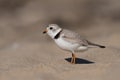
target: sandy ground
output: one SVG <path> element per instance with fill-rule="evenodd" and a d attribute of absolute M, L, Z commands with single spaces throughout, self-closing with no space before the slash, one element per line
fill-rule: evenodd
<path fill-rule="evenodd" d="M 120 28 L 114 26 L 119 26 L 119 24 L 117 25 L 106 24 L 102 24 L 98 27 L 94 27 L 87 29 L 78 29 L 80 28 L 73 30 L 81 34 L 83 34 L 90 40 L 97 43 L 106 45 L 106 49 L 94 48 L 82 53 L 76 53 L 77 59 L 77 63 L 75 64 L 71 64 L 69 63 L 71 56 L 71 54 L 58 48 L 54 43 L 47 35 L 43 35 L 42 32 L 44 30 L 43 26 L 42 28 L 40 27 L 36 28 L 36 31 L 34 31 L 30 34 L 26 36 L 19 38 L 13 41 L 13 40 L 9 38 L 8 40 L 3 38 L 1 38 L 0 58 L 0 80 L 119 80 L 120 78 L 119 73 L 120 75 Z M 11 43 L 6 45 L 7 41 Z M 99 25 L 96 25 L 94 26 L 98 26 Z M 15 35 L 13 32 L 12 35 L 14 34 Z M 12 41 L 14 42 L 10 42 L 10 41 Z"/>
<path fill-rule="evenodd" d="M 0 0 L 0 80 L 120 80 L 120 23 L 120 1 L 118 0 L 68 0 L 12 0 Z M 101 44 L 106 46 L 106 49 L 94 48 L 89 50 L 85 52 L 76 53 L 77 59 L 74 65 L 69 62 L 71 58 L 71 53 L 62 50 L 57 47 L 53 40 L 47 35 L 43 35 L 42 32 L 46 27 L 42 27 L 48 24 L 46 23 L 61 23 L 62 27 L 71 29 L 86 37 L 90 41 Z"/>

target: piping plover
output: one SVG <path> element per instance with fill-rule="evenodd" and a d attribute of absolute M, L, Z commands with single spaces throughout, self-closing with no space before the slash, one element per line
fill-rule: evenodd
<path fill-rule="evenodd" d="M 47 33 L 55 42 L 61 49 L 69 51 L 72 53 L 71 63 L 75 64 L 75 61 L 76 57 L 74 53 L 77 51 L 84 51 L 92 47 L 95 47 L 104 48 L 106 47 L 98 44 L 96 44 L 91 42 L 82 37 L 77 33 L 74 32 L 67 29 L 63 29 L 56 24 L 49 24 L 49 25 L 43 33 Z"/>

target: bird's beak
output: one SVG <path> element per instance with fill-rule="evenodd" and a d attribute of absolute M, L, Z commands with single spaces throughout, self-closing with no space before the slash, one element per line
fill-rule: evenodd
<path fill-rule="evenodd" d="M 47 28 L 44 32 L 43 30 L 43 34 L 47 33 Z"/>

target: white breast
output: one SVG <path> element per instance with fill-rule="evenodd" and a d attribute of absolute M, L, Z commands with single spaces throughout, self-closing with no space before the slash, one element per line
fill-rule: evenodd
<path fill-rule="evenodd" d="M 73 51 L 77 50 L 80 45 L 76 43 L 73 44 L 73 43 L 68 42 L 61 38 L 57 38 L 59 39 L 55 39 L 56 44 L 61 48 L 66 50 Z"/>

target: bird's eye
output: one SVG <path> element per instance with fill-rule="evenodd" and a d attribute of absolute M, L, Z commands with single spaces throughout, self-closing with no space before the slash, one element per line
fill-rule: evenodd
<path fill-rule="evenodd" d="M 54 27 L 50 27 L 50 30 L 54 29 L 52 28 Z"/>

